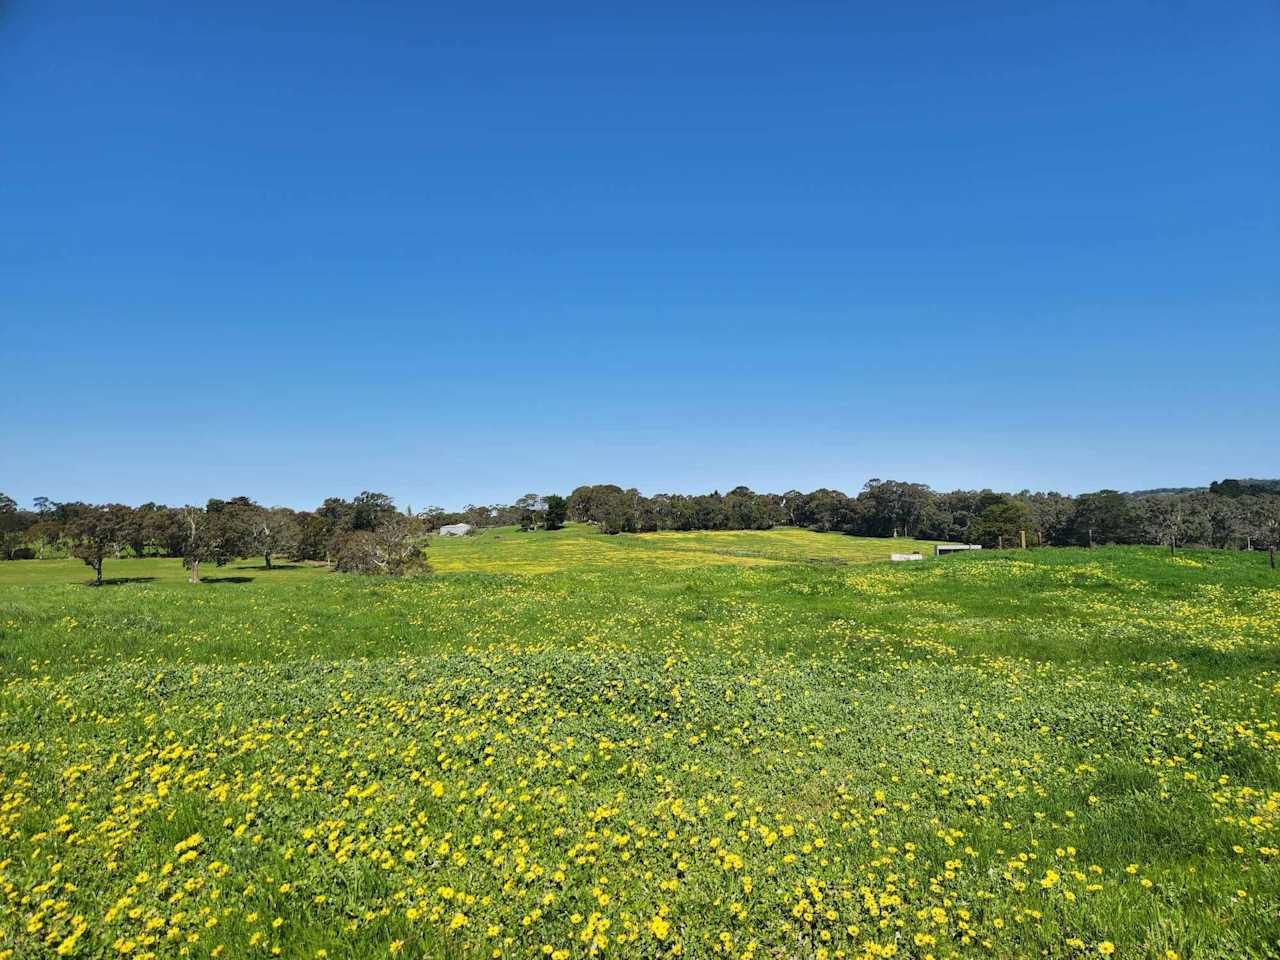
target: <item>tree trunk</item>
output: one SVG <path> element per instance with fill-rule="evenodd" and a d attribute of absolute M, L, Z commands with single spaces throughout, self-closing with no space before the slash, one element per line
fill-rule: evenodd
<path fill-rule="evenodd" d="M 272 569 L 272 559 L 271 561 L 272 554 L 269 552 L 264 552 L 264 558 L 265 566 L 268 570 Z"/>
<path fill-rule="evenodd" d="M 94 586 L 102 586 L 102 573 L 103 559 L 98 557 L 94 565 L 95 574 L 96 576 Z"/>
<path fill-rule="evenodd" d="M 1269 560 L 1271 569 L 1276 569 L 1276 548 L 1274 544 L 1269 548 Z"/>
<path fill-rule="evenodd" d="M 200 583 L 199 574 L 199 561 L 193 559 L 191 563 L 191 568 L 190 583 Z"/>

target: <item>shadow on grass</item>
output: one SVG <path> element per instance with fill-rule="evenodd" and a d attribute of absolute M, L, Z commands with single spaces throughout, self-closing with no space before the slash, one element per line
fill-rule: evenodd
<path fill-rule="evenodd" d="M 227 583 L 239 584 L 252 582 L 255 578 L 246 576 L 235 576 L 209 577 L 201 576 L 200 583 L 212 584 Z"/>
<path fill-rule="evenodd" d="M 247 570 L 270 571 L 302 569 L 304 565 L 293 563 L 282 564 L 276 563 L 269 567 L 264 564 L 251 566 L 245 565 L 239 565 L 239 569 Z"/>
<path fill-rule="evenodd" d="M 88 586 L 113 586 L 134 583 L 153 582 L 157 577 L 149 576 L 142 577 L 133 577 L 103 578 L 100 585 L 91 581 L 86 582 Z"/>

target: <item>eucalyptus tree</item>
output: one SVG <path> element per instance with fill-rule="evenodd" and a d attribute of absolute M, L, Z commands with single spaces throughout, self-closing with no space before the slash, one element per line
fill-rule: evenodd
<path fill-rule="evenodd" d="M 94 586 L 100 586 L 103 582 L 103 564 L 107 557 L 116 555 L 126 540 L 133 512 L 129 507 L 117 504 L 98 506 L 86 504 L 76 504 L 67 528 L 73 555 L 80 559 L 94 571 Z"/>
<path fill-rule="evenodd" d="M 301 530 L 293 510 L 283 507 L 275 507 L 270 509 L 259 509 L 251 516 L 251 530 L 250 539 L 254 550 L 263 555 L 265 567 L 271 570 L 273 555 L 287 555 L 297 550 L 301 536 Z"/>

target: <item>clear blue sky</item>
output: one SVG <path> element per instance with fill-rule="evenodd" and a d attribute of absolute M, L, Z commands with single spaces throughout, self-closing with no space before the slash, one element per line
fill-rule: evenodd
<path fill-rule="evenodd" d="M 870 476 L 966 487 L 1083 489 L 1202 483 L 1221 476 L 1280 476 L 1280 6 L 1277 2 L 438 4 L 408 3 L 104 3 L 21 0 L 0 7 L 0 489 L 20 498 L 187 502 L 240 494 L 301 507 L 371 487 L 416 506 L 490 502 L 597 481 L 635 485 L 646 491 L 835 486 L 853 492 Z"/>

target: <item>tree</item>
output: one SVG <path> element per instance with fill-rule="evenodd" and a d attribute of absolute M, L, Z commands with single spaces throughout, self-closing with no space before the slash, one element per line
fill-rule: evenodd
<path fill-rule="evenodd" d="M 933 495 L 928 486 L 921 484 L 873 479 L 868 481 L 858 499 L 863 508 L 865 531 L 874 536 L 913 536 L 916 532 L 923 509 Z"/>
<path fill-rule="evenodd" d="M 1241 513 L 1238 500 L 1216 496 L 1206 510 L 1210 533 L 1210 546 L 1225 548 L 1231 545 L 1241 526 Z"/>
<path fill-rule="evenodd" d="M 189 506 L 180 510 L 180 520 L 183 531 L 183 545 L 182 550 L 184 566 L 190 571 L 189 579 L 191 583 L 200 583 L 199 565 L 203 560 L 211 559 L 212 553 L 209 545 L 210 535 L 210 524 L 206 512 L 198 507 Z"/>
<path fill-rule="evenodd" d="M 612 534 L 624 532 L 633 532 L 638 529 L 637 506 L 641 498 L 637 490 L 625 490 L 612 484 L 581 486 L 573 491 L 568 499 L 567 507 L 569 516 L 579 522 L 589 522 L 597 524 L 601 532 Z"/>
<path fill-rule="evenodd" d="M 68 530 L 72 545 L 72 553 L 93 569 L 95 576 L 94 585 L 99 587 L 103 583 L 102 573 L 103 563 L 106 557 L 115 554 L 122 544 L 132 512 L 127 506 L 119 505 L 95 506 L 83 504 L 77 506 Z"/>
<path fill-rule="evenodd" d="M 694 528 L 701 530 L 715 530 L 724 529 L 729 526 L 729 516 L 723 499 L 715 490 L 710 494 L 693 497 Z"/>
<path fill-rule="evenodd" d="M 259 509 L 253 517 L 251 539 L 254 549 L 263 555 L 266 568 L 272 569 L 272 555 L 289 553 L 297 549 L 301 532 L 293 511 L 284 507 L 276 507 L 269 510 Z"/>
<path fill-rule="evenodd" d="M 1239 501 L 1242 517 L 1241 521 L 1247 549 L 1272 546 L 1275 535 L 1280 528 L 1280 497 L 1272 496 L 1246 496 Z"/>
<path fill-rule="evenodd" d="M 211 562 L 221 566 L 247 552 L 251 531 L 246 522 L 242 505 L 219 500 L 210 500 L 205 509 L 189 506 L 179 511 L 179 520 L 182 530 L 182 553 L 184 565 L 190 570 L 190 583 L 200 583 L 199 567 L 202 562 Z"/>
<path fill-rule="evenodd" d="M 468 504 L 461 513 L 451 520 L 455 522 L 467 523 L 474 527 L 481 527 L 493 523 L 493 514 L 492 507 Z"/>
<path fill-rule="evenodd" d="M 625 532 L 634 532 L 635 528 L 634 518 L 629 508 L 630 506 L 624 494 L 620 491 L 615 495 L 598 498 L 593 507 L 593 515 L 600 531 L 605 534 L 614 535 Z"/>
<path fill-rule="evenodd" d="M 775 512 L 778 508 L 774 501 L 778 499 L 755 493 L 745 486 L 738 486 L 723 496 L 722 501 L 729 529 L 754 530 L 770 529 L 778 519 Z"/>
<path fill-rule="evenodd" d="M 546 509 L 544 515 L 545 529 L 550 530 L 558 530 L 564 527 L 568 512 L 566 499 L 558 495 L 552 494 L 545 498 Z"/>
<path fill-rule="evenodd" d="M 797 523 L 815 531 L 824 532 L 835 530 L 848 531 L 852 528 L 856 514 L 853 501 L 841 491 L 821 488 L 804 496 L 796 506 L 794 516 Z"/>
<path fill-rule="evenodd" d="M 1151 496 L 1141 498 L 1137 509 L 1140 527 L 1147 542 L 1168 546 L 1171 553 L 1185 540 L 1186 522 L 1181 498 L 1175 494 L 1167 496 Z"/>
<path fill-rule="evenodd" d="M 538 494 L 530 493 L 518 498 L 512 506 L 518 514 L 518 522 L 522 530 L 527 531 L 537 527 L 546 510 L 546 499 Z"/>
<path fill-rule="evenodd" d="M 796 489 L 790 489 L 779 498 L 779 507 L 782 517 L 781 522 L 791 526 L 801 526 L 797 518 L 797 509 L 803 499 L 804 495 Z"/>
<path fill-rule="evenodd" d="M 1274 551 L 1280 547 L 1280 496 L 1272 495 L 1246 496 L 1239 501 L 1242 511 L 1242 523 L 1247 545 L 1252 548 L 1264 547 L 1270 550 L 1274 562 Z"/>
<path fill-rule="evenodd" d="M 44 559 L 45 551 L 56 546 L 62 538 L 63 532 L 63 526 L 52 519 L 43 519 L 34 523 L 27 532 L 28 536 L 36 542 L 37 546 L 39 559 Z"/>
<path fill-rule="evenodd" d="M 1075 542 L 1090 546 L 1100 543 L 1138 543 L 1140 532 L 1129 499 L 1115 490 L 1103 490 L 1095 493 L 1084 494 L 1077 499 L 1072 521 L 1072 529 Z"/>
<path fill-rule="evenodd" d="M 437 531 L 446 522 L 444 519 L 446 512 L 443 507 L 437 506 L 429 506 L 417 515 L 424 523 L 428 531 Z"/>
<path fill-rule="evenodd" d="M 568 499 L 568 510 L 570 518 L 577 522 L 587 522 L 598 523 L 605 501 L 622 492 L 621 488 L 614 485 L 585 485 L 574 488 Z"/>
<path fill-rule="evenodd" d="M 182 557 L 186 534 L 180 511 L 170 507 L 158 506 L 154 511 L 144 511 L 144 536 L 147 542 L 152 543 L 159 547 L 167 557 Z"/>
<path fill-rule="evenodd" d="M 23 512 L 18 509 L 17 501 L 5 494 L 0 493 L 0 558 L 11 560 L 17 558 L 26 539 L 25 530 L 29 526 Z"/>
<path fill-rule="evenodd" d="M 658 499 L 660 514 L 663 520 L 663 524 L 666 529 L 682 531 L 690 531 L 698 528 L 698 512 L 696 502 L 694 498 L 678 494 L 664 495 Z"/>
<path fill-rule="evenodd" d="M 326 559 L 328 547 L 331 537 L 328 520 L 315 512 L 302 511 L 294 515 L 298 530 L 298 541 L 293 553 L 297 559 L 318 561 Z"/>
<path fill-rule="evenodd" d="M 0 556 L 5 560 L 14 559 L 17 552 L 25 539 L 21 532 L 24 526 L 18 509 L 17 502 L 6 494 L 0 493 Z"/>
<path fill-rule="evenodd" d="M 354 530 L 374 530 L 387 518 L 398 513 L 392 498 L 385 494 L 367 491 L 362 491 L 352 502 L 352 509 L 350 528 Z"/>
<path fill-rule="evenodd" d="M 120 541 L 118 550 L 122 550 L 127 547 L 134 557 L 141 557 L 145 555 L 146 541 L 145 533 L 146 529 L 145 517 L 140 510 L 129 508 L 129 515 L 123 521 L 120 531 Z"/>
<path fill-rule="evenodd" d="M 1071 497 L 1053 491 L 1046 493 L 1036 493 L 1022 496 L 1029 509 L 1029 521 L 1037 536 L 1037 544 L 1054 544 L 1068 542 L 1075 504 Z"/>
<path fill-rule="evenodd" d="M 156 535 L 164 533 L 165 523 L 163 516 L 169 509 L 149 501 L 134 509 L 125 541 L 136 558 L 146 556 L 148 546 L 155 544 L 166 546 L 165 537 Z"/>
<path fill-rule="evenodd" d="M 971 540 L 984 546 L 1012 545 L 1019 540 L 1020 532 L 1027 528 L 1027 509 L 1020 501 L 1009 499 L 985 507 L 970 524 L 969 536 Z"/>
<path fill-rule="evenodd" d="M 398 514 L 385 520 L 375 530 L 353 530 L 342 537 L 335 546 L 333 566 L 338 572 L 401 577 L 427 574 L 431 572 L 424 553 L 427 541 L 426 525 L 419 519 Z"/>
<path fill-rule="evenodd" d="M 227 501 L 212 499 L 207 502 L 206 509 L 218 547 L 214 562 L 220 566 L 237 558 L 251 554 L 255 550 L 254 537 L 254 523 L 264 509 L 248 497 L 240 496 Z"/>

